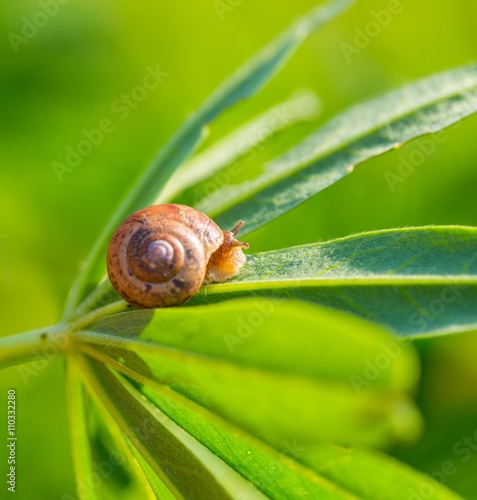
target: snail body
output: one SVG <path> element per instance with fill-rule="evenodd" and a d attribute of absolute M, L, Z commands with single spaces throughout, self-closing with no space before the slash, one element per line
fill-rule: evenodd
<path fill-rule="evenodd" d="M 113 286 L 123 299 L 132 305 L 143 308 L 167 307 L 182 304 L 194 295 L 203 283 L 209 283 L 225 281 L 238 274 L 246 259 L 241 248 L 248 248 L 248 244 L 239 242 L 234 237 L 243 224 L 242 220 L 232 231 L 222 231 L 217 224 L 204 214 L 188 206 L 173 204 L 162 204 L 141 209 L 129 216 L 118 228 L 112 237 L 107 252 L 107 265 L 109 278 Z"/>

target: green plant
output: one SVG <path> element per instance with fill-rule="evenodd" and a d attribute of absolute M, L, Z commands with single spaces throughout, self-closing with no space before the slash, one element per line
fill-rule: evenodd
<path fill-rule="evenodd" d="M 234 135 L 221 142 L 222 157 L 215 147 L 201 154 L 201 159 L 186 163 L 203 138 L 205 128 L 222 110 L 259 90 L 306 37 L 353 2 L 347 0 L 332 3 L 309 14 L 262 51 L 211 96 L 199 111 L 187 120 L 130 191 L 106 227 L 71 290 L 62 322 L 53 327 L 1 340 L 3 366 L 30 361 L 34 353 L 55 345 L 66 356 L 73 446 L 80 497 L 95 498 L 115 482 L 97 472 L 101 447 L 118 452 L 117 459 L 106 462 L 136 480 L 130 484 L 131 493 L 168 498 L 322 498 L 418 498 L 424 484 L 435 499 L 457 497 L 420 474 L 369 448 L 380 448 L 396 440 L 412 439 L 419 431 L 421 419 L 410 397 L 419 372 L 415 349 L 396 340 L 403 336 L 411 338 L 475 330 L 475 280 L 476 229 L 460 227 L 432 227 L 374 232 L 329 242 L 252 255 L 242 273 L 229 283 L 204 287 L 187 308 L 132 312 L 103 279 L 105 247 L 113 230 L 131 211 L 157 201 L 181 201 L 189 188 L 224 168 L 241 153 Z M 436 132 L 475 112 L 477 108 L 477 66 L 471 65 L 426 79 L 346 111 L 245 183 L 220 187 L 214 196 L 204 196 L 196 205 L 224 227 L 231 227 L 240 219 L 246 219 L 244 233 L 251 232 L 294 207 L 351 172 L 356 165 L 422 135 Z M 249 127 L 260 127 L 260 120 Z"/>

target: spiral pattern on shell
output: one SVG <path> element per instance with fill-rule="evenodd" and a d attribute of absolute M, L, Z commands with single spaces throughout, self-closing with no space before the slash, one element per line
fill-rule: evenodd
<path fill-rule="evenodd" d="M 184 205 L 167 204 L 149 207 L 136 212 L 126 219 L 115 232 L 108 247 L 107 262 L 109 279 L 122 298 L 132 305 L 144 308 L 167 307 L 181 304 L 194 295 L 204 281 L 208 262 L 212 253 L 216 251 L 222 243 L 224 238 L 222 230 L 210 219 L 205 214 Z"/>

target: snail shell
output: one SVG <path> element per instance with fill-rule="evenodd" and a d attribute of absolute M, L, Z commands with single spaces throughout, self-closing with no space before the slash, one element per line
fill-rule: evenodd
<path fill-rule="evenodd" d="M 124 221 L 115 232 L 108 247 L 107 258 L 108 276 L 113 286 L 125 301 L 132 305 L 143 308 L 167 307 L 182 304 L 195 294 L 203 283 L 222 282 L 238 274 L 246 259 L 241 248 L 248 248 L 248 244 L 239 242 L 234 237 L 243 224 L 242 220 L 232 231 L 222 231 L 217 224 L 204 214 L 190 207 L 174 204 L 165 204 L 148 207 L 135 212 Z"/>

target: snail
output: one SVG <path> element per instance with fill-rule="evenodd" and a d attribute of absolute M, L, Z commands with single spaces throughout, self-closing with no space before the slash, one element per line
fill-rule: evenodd
<path fill-rule="evenodd" d="M 224 231 L 212 220 L 204 214 L 188 206 L 175 204 L 162 204 L 148 207 L 137 211 L 131 215 L 120 225 L 111 238 L 107 253 L 107 261 L 108 275 L 112 285 L 125 301 L 134 306 L 146 308 L 168 307 L 182 304 L 192 297 L 203 284 L 226 281 L 237 274 L 247 260 L 241 249 L 247 249 L 249 245 L 236 240 L 235 236 L 245 223 L 241 221 L 230 231 Z"/>

